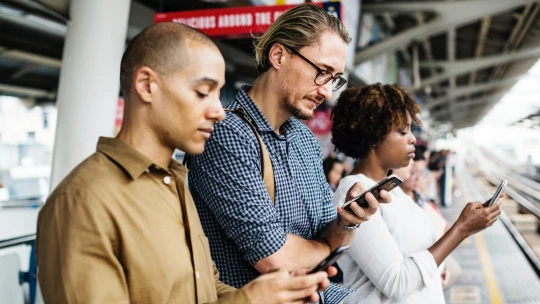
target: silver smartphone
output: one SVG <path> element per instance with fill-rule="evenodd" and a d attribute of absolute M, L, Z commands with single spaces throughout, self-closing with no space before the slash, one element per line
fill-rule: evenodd
<path fill-rule="evenodd" d="M 495 203 L 500 196 L 503 190 L 507 184 L 507 180 L 502 180 L 501 184 L 499 186 L 495 192 L 495 193 L 491 199 L 487 204 L 486 207 L 488 207 Z"/>
<path fill-rule="evenodd" d="M 385 190 L 389 192 L 400 185 L 404 181 L 396 175 L 392 174 L 381 181 L 369 189 L 353 199 L 344 203 L 343 207 L 347 212 L 352 212 L 350 205 L 351 203 L 356 201 L 360 207 L 364 208 L 368 208 L 369 206 L 365 198 L 365 194 L 371 192 L 378 200 L 379 196 L 379 192 L 382 190 Z"/>

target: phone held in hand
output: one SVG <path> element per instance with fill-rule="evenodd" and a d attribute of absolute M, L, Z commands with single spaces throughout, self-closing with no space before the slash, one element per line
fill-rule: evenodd
<path fill-rule="evenodd" d="M 340 257 L 348 251 L 349 247 L 348 244 L 347 246 L 343 246 L 338 248 L 330 254 L 327 258 L 322 261 L 314 268 L 308 273 L 311 274 L 321 271 L 325 270 L 330 266 L 334 264 Z"/>
<path fill-rule="evenodd" d="M 497 201 L 506 185 L 507 185 L 507 180 L 502 180 L 501 184 L 499 186 L 491 199 L 487 204 L 487 206 L 485 203 L 485 207 L 488 207 L 492 205 Z"/>
<path fill-rule="evenodd" d="M 396 175 L 392 174 L 381 181 L 372 187 L 355 198 L 348 201 L 343 205 L 344 209 L 349 212 L 353 212 L 350 206 L 351 203 L 356 201 L 360 207 L 364 208 L 368 208 L 369 206 L 365 198 L 365 195 L 370 192 L 378 199 L 379 197 L 379 193 L 381 190 L 385 190 L 389 192 L 400 185 L 404 181 Z"/>

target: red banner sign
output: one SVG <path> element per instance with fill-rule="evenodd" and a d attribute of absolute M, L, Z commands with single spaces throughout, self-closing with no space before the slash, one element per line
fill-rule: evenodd
<path fill-rule="evenodd" d="M 182 23 L 198 29 L 207 35 L 212 37 L 241 36 L 248 36 L 252 34 L 257 34 L 265 32 L 276 19 L 286 11 L 297 5 L 280 5 L 278 6 L 255 6 L 200 10 L 163 13 L 158 13 L 154 15 L 154 23 L 165 22 L 173 22 Z M 330 13 L 339 18 L 341 14 L 341 5 L 338 1 L 328 3 L 315 3 L 324 8 Z"/>

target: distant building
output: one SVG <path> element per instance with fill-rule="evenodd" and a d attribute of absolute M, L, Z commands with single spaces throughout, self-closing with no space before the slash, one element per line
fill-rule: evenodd
<path fill-rule="evenodd" d="M 27 106 L 24 100 L 14 97 L 0 96 L 0 200 L 12 199 L 43 198 L 47 195 L 50 175 L 57 115 L 57 108 L 53 105 Z"/>

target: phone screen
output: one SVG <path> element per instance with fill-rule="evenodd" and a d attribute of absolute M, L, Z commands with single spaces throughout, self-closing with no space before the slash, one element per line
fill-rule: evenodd
<path fill-rule="evenodd" d="M 507 181 L 505 180 L 503 180 L 495 192 L 493 196 L 489 202 L 486 207 L 488 207 L 495 203 L 501 194 L 504 188 L 507 184 Z"/>
<path fill-rule="evenodd" d="M 312 269 L 309 273 L 310 274 L 325 270 L 327 268 L 332 265 L 345 253 L 346 253 L 349 248 L 349 246 L 343 246 L 338 248 L 334 251 L 325 259 L 319 263 L 316 267 Z"/>
<path fill-rule="evenodd" d="M 357 197 L 351 200 L 346 202 L 343 206 L 344 209 L 349 212 L 353 212 L 349 205 L 353 202 L 356 201 L 360 207 L 364 208 L 368 208 L 369 206 L 365 198 L 365 194 L 370 192 L 376 197 L 374 198 L 379 198 L 379 193 L 381 190 L 385 190 L 389 192 L 400 185 L 403 182 L 401 178 L 393 174 L 381 180 L 381 181 Z"/>

